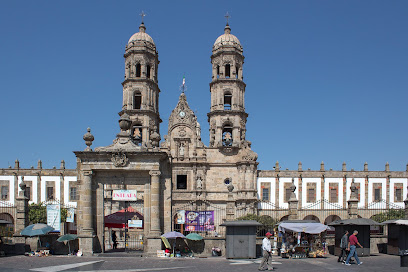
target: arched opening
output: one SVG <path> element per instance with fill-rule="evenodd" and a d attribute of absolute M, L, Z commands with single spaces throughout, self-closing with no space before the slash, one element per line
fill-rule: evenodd
<path fill-rule="evenodd" d="M 318 217 L 314 215 L 308 215 L 302 220 L 312 220 L 317 222 L 320 223 L 320 221 Z"/>
<path fill-rule="evenodd" d="M 146 77 L 149 78 L 150 78 L 151 74 L 151 69 L 150 65 L 147 65 L 146 68 Z"/>
<path fill-rule="evenodd" d="M 221 66 L 217 65 L 216 70 L 217 76 L 217 80 L 219 78 L 220 74 L 220 67 Z"/>
<path fill-rule="evenodd" d="M 233 141 L 232 134 L 232 126 L 231 124 L 227 124 L 223 127 L 222 136 L 222 145 L 225 146 L 232 146 Z"/>
<path fill-rule="evenodd" d="M 141 123 L 135 123 L 132 127 L 132 134 L 133 140 L 136 145 L 141 146 L 142 142 L 142 127 Z"/>
<path fill-rule="evenodd" d="M 232 100 L 232 94 L 228 91 L 224 93 L 224 110 L 231 110 Z"/>
<path fill-rule="evenodd" d="M 141 75 L 141 67 L 140 63 L 137 63 L 136 66 L 136 77 L 140 77 Z"/>
<path fill-rule="evenodd" d="M 230 78 L 231 74 L 231 68 L 230 64 L 226 64 L 225 67 L 225 76 L 226 78 Z"/>
<path fill-rule="evenodd" d="M 287 215 L 283 216 L 280 220 L 281 223 L 281 221 L 285 221 L 289 220 L 289 215 Z"/>
<path fill-rule="evenodd" d="M 133 105 L 133 109 L 141 109 L 142 96 L 140 92 L 141 91 L 136 91 L 134 94 Z"/>
<path fill-rule="evenodd" d="M 327 225 L 335 221 L 341 220 L 341 218 L 337 215 L 330 215 L 325 219 L 324 224 Z"/>
<path fill-rule="evenodd" d="M 239 66 L 236 66 L 236 71 L 235 75 L 236 79 L 238 79 L 239 71 Z"/>

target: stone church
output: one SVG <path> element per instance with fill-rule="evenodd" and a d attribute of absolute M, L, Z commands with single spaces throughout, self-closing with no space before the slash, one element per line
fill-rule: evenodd
<path fill-rule="evenodd" d="M 146 27 L 142 22 L 138 32 L 131 36 L 125 50 L 125 79 L 123 83 L 123 104 L 119 121 L 120 131 L 112 145 L 92 149 L 91 145 L 94 138 L 89 129 L 84 138 L 88 147 L 83 151 L 75 152 L 78 163 L 77 167 L 80 189 L 78 231 L 81 235 L 80 248 L 87 252 L 103 251 L 104 231 L 104 215 L 121 209 L 112 199 L 111 193 L 113 189 L 137 189 L 138 198 L 144 203 L 139 205 L 143 211 L 145 250 L 152 253 L 161 246 L 160 234 L 171 231 L 175 214 L 186 205 L 195 203 L 190 209 L 199 210 L 201 205 L 216 205 L 221 209 L 226 209 L 228 197 L 232 196 L 237 209 L 253 213 L 256 198 L 257 154 L 251 150 L 251 142 L 246 139 L 246 124 L 248 115 L 245 110 L 245 84 L 243 80 L 243 66 L 244 62 L 243 49 L 238 39 L 231 33 L 231 29 L 227 23 L 223 34 L 217 38 L 212 49 L 212 80 L 210 84 L 211 104 L 208 120 L 210 125 L 210 143 L 208 147 L 201 141 L 201 128 L 194 113 L 189 107 L 185 93 L 181 93 L 178 103 L 169 117 L 168 132 L 159 143 L 162 137 L 159 130 L 160 123 L 158 74 L 159 58 L 154 41 L 146 32 Z M 212 216 L 218 218 L 217 226 L 225 219 L 214 210 Z"/>

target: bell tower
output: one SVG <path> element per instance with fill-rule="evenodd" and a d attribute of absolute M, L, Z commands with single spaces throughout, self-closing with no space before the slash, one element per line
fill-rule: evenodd
<path fill-rule="evenodd" d="M 245 89 L 246 85 L 243 80 L 243 64 L 244 62 L 243 49 L 238 38 L 231 33 L 231 29 L 227 21 L 224 31 L 224 34 L 218 37 L 213 46 L 211 59 L 212 69 L 212 80 L 210 84 L 211 100 L 211 105 L 210 112 L 207 114 L 210 125 L 210 147 L 241 147 L 245 140 L 246 126 L 246 122 L 248 115 L 245 111 L 244 100 Z"/>
<path fill-rule="evenodd" d="M 137 33 L 131 36 L 126 46 L 124 57 L 125 59 L 125 79 L 122 84 L 123 86 L 123 103 L 122 110 L 119 115 L 126 113 L 128 114 L 132 123 L 130 130 L 134 143 L 141 146 L 150 147 L 157 147 L 160 140 L 159 125 L 162 121 L 159 114 L 159 96 L 160 90 L 158 86 L 158 63 L 159 65 L 158 54 L 154 41 L 146 32 L 146 28 L 143 21 L 144 14 L 142 13 L 142 22 Z"/>

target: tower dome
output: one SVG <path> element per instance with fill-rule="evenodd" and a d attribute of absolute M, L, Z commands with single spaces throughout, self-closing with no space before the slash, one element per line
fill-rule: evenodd
<path fill-rule="evenodd" d="M 155 44 L 153 40 L 150 35 L 149 35 L 145 32 L 146 30 L 146 28 L 143 21 L 139 27 L 139 32 L 136 33 L 131 36 L 128 42 L 128 44 L 131 44 L 133 42 L 145 42 L 149 43 L 153 46 L 155 47 Z"/>
<path fill-rule="evenodd" d="M 238 38 L 235 35 L 231 34 L 231 29 L 229 25 L 228 24 L 225 26 L 224 33 L 225 34 L 223 34 L 217 38 L 213 46 L 213 51 L 215 51 L 221 48 L 226 47 L 233 47 L 242 52 L 244 50 L 243 49 Z"/>

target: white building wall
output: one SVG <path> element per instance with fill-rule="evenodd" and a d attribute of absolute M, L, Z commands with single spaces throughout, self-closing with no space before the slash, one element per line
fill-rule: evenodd
<path fill-rule="evenodd" d="M 315 183 L 316 185 L 316 201 L 320 200 L 322 199 L 321 192 L 321 178 L 303 178 L 302 181 L 302 208 L 305 208 L 309 206 L 314 203 L 308 203 L 307 200 L 307 184 L 310 183 Z M 314 207 L 311 207 L 309 208 L 316 209 L 315 205 Z"/>
<path fill-rule="evenodd" d="M 329 198 L 330 191 L 329 187 L 330 183 L 337 183 L 338 185 L 338 202 L 331 204 L 335 204 L 336 205 L 331 205 L 327 203 L 324 204 L 326 209 L 335 209 L 337 205 L 338 206 L 341 207 L 346 208 L 344 207 L 343 206 L 343 178 L 327 178 L 325 179 L 324 188 L 324 199 L 325 199 L 329 201 L 330 200 L 330 196 Z"/>

